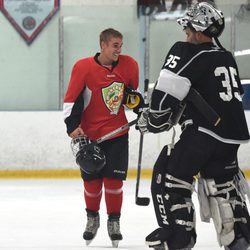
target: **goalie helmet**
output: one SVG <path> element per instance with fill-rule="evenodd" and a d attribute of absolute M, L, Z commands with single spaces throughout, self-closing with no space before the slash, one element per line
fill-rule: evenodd
<path fill-rule="evenodd" d="M 102 170 L 106 163 L 106 159 L 104 153 L 98 144 L 94 141 L 92 141 L 86 137 L 81 136 L 83 137 L 73 138 L 71 142 L 71 147 L 73 154 L 76 158 L 76 163 L 79 165 L 80 169 L 86 173 L 90 174 L 94 174 L 98 173 Z"/>
<path fill-rule="evenodd" d="M 192 28 L 197 32 L 201 32 L 210 37 L 219 37 L 223 31 L 225 26 L 224 17 L 222 12 L 214 7 L 210 4 L 206 2 L 201 2 L 192 6 L 188 11 L 185 16 L 177 20 L 177 21 L 183 28 L 184 29 L 188 27 Z"/>

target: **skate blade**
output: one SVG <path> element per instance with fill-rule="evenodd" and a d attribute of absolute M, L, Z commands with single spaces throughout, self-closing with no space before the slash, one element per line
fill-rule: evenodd
<path fill-rule="evenodd" d="M 90 240 L 85 240 L 86 244 L 86 246 L 89 246 L 93 240 L 94 239 Z"/>
<path fill-rule="evenodd" d="M 147 245 L 151 248 L 155 249 L 156 250 L 169 250 L 168 246 L 166 242 L 156 241 L 154 242 L 146 242 L 146 246 Z M 180 250 L 184 250 L 186 249 L 182 249 Z M 157 243 L 159 244 L 156 244 Z"/>
<path fill-rule="evenodd" d="M 89 246 L 96 236 L 97 235 L 97 231 L 96 233 L 93 237 L 93 238 L 89 240 L 85 240 L 86 246 Z"/>
<path fill-rule="evenodd" d="M 114 248 L 118 248 L 119 242 L 119 240 L 113 240 L 112 243 L 112 247 Z"/>
<path fill-rule="evenodd" d="M 169 250 L 168 246 L 166 242 L 164 242 L 164 243 L 158 246 L 155 246 L 154 249 L 157 250 Z M 184 250 L 184 249 L 183 248 L 183 250 Z"/>
<path fill-rule="evenodd" d="M 155 240 L 157 241 L 145 241 L 145 244 L 150 247 L 157 246 L 155 245 L 160 245 L 161 243 L 161 241 L 159 240 Z"/>

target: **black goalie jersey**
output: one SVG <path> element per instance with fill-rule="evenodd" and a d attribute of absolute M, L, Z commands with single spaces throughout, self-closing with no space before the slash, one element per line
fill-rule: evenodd
<path fill-rule="evenodd" d="M 242 104 L 242 98 L 243 90 L 241 85 L 237 66 L 232 54 L 224 49 L 218 47 L 211 43 L 198 44 L 194 44 L 183 42 L 177 42 L 171 49 L 167 56 L 156 85 L 152 95 L 151 106 L 152 111 L 158 113 L 163 112 L 168 109 L 167 105 L 174 99 L 181 101 L 185 98 L 191 86 L 196 89 L 212 108 L 218 113 L 221 118 L 220 122 L 216 127 L 208 122 L 202 113 L 197 110 L 195 106 L 187 102 L 187 106 L 183 115 L 181 121 L 196 126 L 198 130 L 208 134 L 221 141 L 227 143 L 232 143 L 239 144 L 248 142 L 249 138 L 249 133 Z"/>

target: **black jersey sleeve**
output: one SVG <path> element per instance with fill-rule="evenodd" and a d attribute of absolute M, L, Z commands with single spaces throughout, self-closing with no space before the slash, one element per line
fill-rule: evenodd
<path fill-rule="evenodd" d="M 187 95 L 189 91 L 191 84 L 190 80 L 187 77 L 179 75 L 178 73 L 182 67 L 185 63 L 185 56 L 183 56 L 183 49 L 181 49 L 185 43 L 177 42 L 170 50 L 166 57 L 165 61 L 161 70 L 156 84 L 152 96 L 151 111 L 155 112 L 164 111 L 171 107 L 176 106 L 176 103 L 182 101 Z"/>

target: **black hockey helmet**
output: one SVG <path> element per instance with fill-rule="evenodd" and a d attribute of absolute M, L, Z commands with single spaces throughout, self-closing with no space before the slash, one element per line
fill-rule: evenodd
<path fill-rule="evenodd" d="M 95 174 L 101 171 L 105 165 L 106 164 L 106 160 L 104 152 L 96 142 L 89 139 L 86 137 L 82 136 L 77 138 L 72 139 L 71 143 L 71 147 L 73 154 L 76 158 L 76 163 L 79 165 L 80 169 L 86 173 L 91 174 Z"/>
<path fill-rule="evenodd" d="M 188 11 L 184 17 L 178 19 L 177 21 L 184 29 L 188 27 L 192 28 L 197 32 L 201 32 L 210 37 L 219 37 L 223 31 L 225 26 L 225 23 L 223 14 L 219 9 L 215 8 L 212 4 L 205 2 L 201 2 L 193 5 Z"/>

